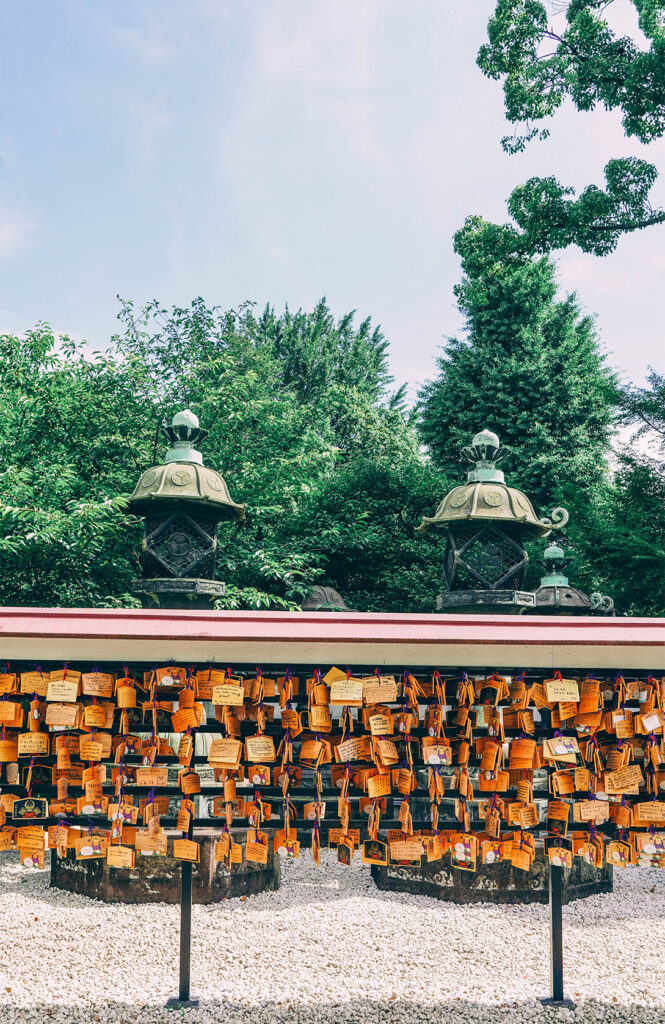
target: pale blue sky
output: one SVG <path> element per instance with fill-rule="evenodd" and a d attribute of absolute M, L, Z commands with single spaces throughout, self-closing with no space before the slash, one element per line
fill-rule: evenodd
<path fill-rule="evenodd" d="M 232 307 L 246 298 L 308 308 L 324 294 L 338 315 L 353 307 L 381 324 L 390 341 L 394 374 L 414 387 L 431 374 L 440 340 L 460 328 L 452 290 L 460 275 L 451 237 L 468 213 L 505 221 L 505 200 L 512 187 L 532 175 L 553 173 L 576 188 L 601 180 L 607 158 L 634 152 L 665 168 L 663 143 L 646 148 L 624 138 L 617 114 L 562 112 L 553 123 L 551 138 L 512 158 L 503 154 L 498 141 L 506 133 L 500 85 L 485 79 L 474 64 L 493 0 L 35 0 L 0 0 L 1 71 L 0 330 L 22 331 L 39 319 L 102 346 L 116 328 L 117 295 L 183 305 L 200 293 L 209 302 Z M 571 250 L 560 256 L 562 286 L 577 289 L 587 309 L 597 314 L 599 331 L 616 367 L 638 380 L 649 364 L 664 366 L 665 228 L 654 228 L 622 240 L 615 255 L 602 260 Z M 614 17 L 633 30 L 632 5 L 616 0 Z M 653 198 L 665 205 L 665 181 L 660 179 Z"/>

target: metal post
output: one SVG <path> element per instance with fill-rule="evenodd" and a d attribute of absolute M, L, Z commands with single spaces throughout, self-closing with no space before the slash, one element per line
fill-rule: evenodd
<path fill-rule="evenodd" d="M 540 999 L 542 1005 L 552 1005 L 574 1007 L 574 1003 L 570 1000 L 564 998 L 563 977 L 563 946 L 562 913 L 564 868 L 560 865 L 554 865 L 550 863 L 549 870 L 550 941 L 550 951 L 551 997 Z"/>
<path fill-rule="evenodd" d="M 183 861 L 181 867 L 181 911 L 179 1000 L 188 1002 L 190 998 L 191 939 L 192 899 L 192 863 L 188 861 Z"/>
<path fill-rule="evenodd" d="M 192 862 L 182 860 L 181 865 L 180 933 L 179 993 L 178 997 L 167 1000 L 167 1007 L 192 1006 L 198 1006 L 198 999 L 190 997 L 191 949 L 192 897 Z M 193 831 L 191 822 L 186 837 L 191 840 Z"/>
<path fill-rule="evenodd" d="M 563 980 L 563 954 L 562 911 L 563 866 L 550 864 L 549 877 L 549 888 L 551 962 L 551 996 L 553 1001 L 560 1002 L 564 999 Z"/>

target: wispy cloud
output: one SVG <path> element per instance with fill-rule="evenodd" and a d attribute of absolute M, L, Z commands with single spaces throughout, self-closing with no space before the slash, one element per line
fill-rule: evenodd
<path fill-rule="evenodd" d="M 90 19 L 97 25 L 100 34 L 108 43 L 137 57 L 144 62 L 155 64 L 163 62 L 171 56 L 174 51 L 174 46 L 172 42 L 167 42 L 153 26 L 120 25 L 117 14 L 112 15 L 98 9 L 89 12 Z M 124 12 L 128 9 L 123 5 L 117 5 L 116 11 Z"/>
<path fill-rule="evenodd" d="M 137 28 L 113 26 L 109 33 L 110 38 L 133 52 L 142 59 L 148 62 L 160 62 L 170 56 L 173 51 L 172 46 L 156 39 L 154 35 L 141 31 Z"/>
<path fill-rule="evenodd" d="M 30 218 L 17 211 L 3 206 L 0 210 L 0 259 L 5 260 L 11 259 L 21 254 L 29 246 L 31 238 L 36 227 L 35 222 Z"/>
<path fill-rule="evenodd" d="M 266 140 L 292 137 L 292 151 L 300 151 L 302 142 L 308 138 L 317 155 L 338 159 L 341 152 L 348 153 L 351 159 L 375 170 L 386 169 L 386 158 L 375 129 L 377 98 L 374 49 L 380 11 L 375 3 L 349 6 L 344 0 L 334 6 L 311 4 L 296 0 L 292 4 L 268 3 L 263 7 L 261 19 L 253 22 L 249 68 L 233 117 L 228 121 L 222 145 L 225 152 L 232 139 L 235 147 L 258 158 L 243 165 L 241 191 L 252 198 L 269 188 L 272 169 L 265 161 Z M 345 14 L 352 15 L 353 33 Z"/>

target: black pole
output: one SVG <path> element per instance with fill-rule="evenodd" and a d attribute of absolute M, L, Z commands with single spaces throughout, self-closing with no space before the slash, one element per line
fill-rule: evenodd
<path fill-rule="evenodd" d="M 167 1000 L 167 1006 L 174 1007 L 185 1005 L 194 1006 L 198 1005 L 198 999 L 190 998 L 192 900 L 192 861 L 182 860 L 181 865 L 180 931 L 179 993 L 177 998 Z M 191 840 L 193 835 L 193 829 L 191 821 L 185 838 Z"/>
<path fill-rule="evenodd" d="M 192 862 L 183 860 L 181 867 L 181 911 L 180 934 L 180 959 L 179 998 L 180 1002 L 189 1002 L 190 996 L 191 942 L 192 896 Z"/>
<path fill-rule="evenodd" d="M 562 917 L 564 868 L 560 865 L 554 865 L 550 863 L 549 870 L 550 943 L 550 958 L 551 996 L 540 1001 L 544 1004 L 573 1007 L 575 1003 L 564 998 L 563 975 L 563 940 Z"/>
<path fill-rule="evenodd" d="M 563 1000 L 563 950 L 562 917 L 563 866 L 550 864 L 549 877 L 549 894 L 551 945 L 551 994 L 552 1000 L 558 1002 Z"/>

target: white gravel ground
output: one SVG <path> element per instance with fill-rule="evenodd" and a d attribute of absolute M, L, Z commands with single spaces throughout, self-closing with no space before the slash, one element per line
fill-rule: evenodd
<path fill-rule="evenodd" d="M 615 871 L 615 892 L 574 903 L 564 909 L 566 995 L 576 1000 L 576 1010 L 544 1009 L 537 1000 L 549 990 L 548 907 L 456 906 L 424 897 L 378 892 L 366 868 L 345 869 L 327 852 L 322 855 L 322 871 L 316 871 L 308 851 L 299 862 L 283 862 L 282 890 L 193 910 L 193 992 L 201 999 L 198 1009 L 164 1010 L 165 999 L 177 992 L 179 910 L 164 905 L 114 906 L 48 888 L 48 873 L 19 868 L 16 854 L 0 855 L 0 1022 L 104 1024 L 209 1024 L 223 1020 L 225 1024 L 379 1024 L 448 1024 L 589 1021 L 665 1024 L 665 871 L 638 870 Z"/>

